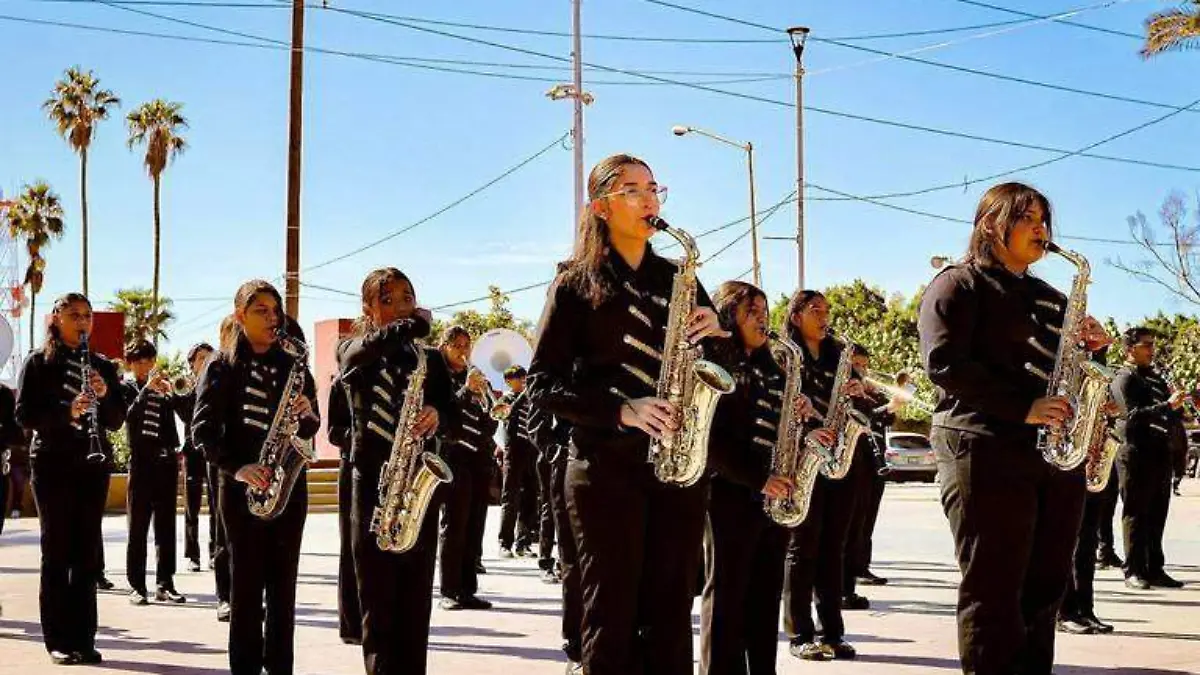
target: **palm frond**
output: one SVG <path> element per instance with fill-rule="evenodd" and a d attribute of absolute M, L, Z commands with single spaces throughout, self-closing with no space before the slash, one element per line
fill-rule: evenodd
<path fill-rule="evenodd" d="M 1149 58 L 1170 51 L 1178 51 L 1200 47 L 1200 2 L 1193 1 L 1193 7 L 1189 8 L 1178 7 L 1153 14 L 1146 21 L 1146 40 L 1140 52 L 1143 58 Z"/>

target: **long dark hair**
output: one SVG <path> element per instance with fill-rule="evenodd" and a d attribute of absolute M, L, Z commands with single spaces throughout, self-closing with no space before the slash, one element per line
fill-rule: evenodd
<path fill-rule="evenodd" d="M 574 289 L 595 308 L 611 297 L 614 291 L 612 281 L 604 273 L 604 267 L 610 244 L 609 226 L 603 217 L 592 207 L 591 203 L 610 193 L 623 168 L 631 165 L 644 167 L 649 171 L 651 167 L 644 161 L 629 154 L 616 154 L 603 159 L 594 166 L 588 177 L 588 204 L 580 218 L 575 245 L 571 258 L 561 264 L 560 269 L 564 277 L 564 282 Z"/>
<path fill-rule="evenodd" d="M 380 328 L 376 326 L 367 311 L 368 307 L 378 301 L 385 286 L 394 281 L 405 281 L 412 287 L 412 282 L 403 272 L 393 267 L 385 267 L 376 269 L 369 273 L 362 283 L 361 290 L 362 314 L 354 323 L 352 329 L 353 336 L 361 336 L 370 330 Z"/>
<path fill-rule="evenodd" d="M 235 295 L 234 304 L 235 312 L 225 317 L 221 324 L 220 333 L 220 351 L 231 361 L 236 360 L 237 349 L 240 341 L 244 336 L 244 330 L 236 318 L 236 310 L 240 309 L 244 311 L 249 308 L 255 297 L 262 293 L 270 294 L 276 301 L 281 320 L 286 320 L 282 315 L 283 302 L 279 292 L 272 284 L 265 280 L 255 279 L 243 283 L 238 289 Z"/>
<path fill-rule="evenodd" d="M 92 306 L 90 300 L 82 293 L 70 292 L 56 299 L 52 307 L 52 319 L 47 327 L 42 350 L 47 361 L 54 358 L 57 348 L 62 342 L 61 333 L 53 318 L 57 318 L 63 309 L 76 302 L 84 302 L 90 310 Z"/>
<path fill-rule="evenodd" d="M 1052 209 L 1048 198 L 1034 188 L 1019 182 L 1007 182 L 992 187 L 982 196 L 976 210 L 973 228 L 964 262 L 992 266 L 999 263 L 995 253 L 996 243 L 1005 243 L 1011 230 L 1021 219 L 1024 213 L 1036 203 L 1042 207 L 1047 233 L 1052 236 Z"/>
<path fill-rule="evenodd" d="M 788 338 L 799 345 L 803 345 L 803 338 L 798 327 L 792 322 L 792 318 L 798 313 L 804 310 L 817 299 L 826 299 L 820 291 L 808 289 L 802 289 L 795 292 L 789 300 L 786 316 L 784 317 Z"/>
<path fill-rule="evenodd" d="M 767 299 L 765 292 L 752 284 L 735 280 L 723 282 L 713 295 L 712 300 L 722 328 L 733 333 L 732 338 L 728 340 L 729 346 L 744 351 L 745 345 L 737 325 L 737 312 L 739 308 L 757 298 Z"/>

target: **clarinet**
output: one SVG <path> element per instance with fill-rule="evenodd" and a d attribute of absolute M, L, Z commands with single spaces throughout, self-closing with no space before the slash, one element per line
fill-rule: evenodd
<path fill-rule="evenodd" d="M 80 333 L 81 374 L 82 378 L 81 392 L 90 395 L 91 401 L 85 413 L 88 417 L 89 453 L 86 458 L 89 463 L 100 464 L 106 460 L 106 456 L 101 439 L 101 432 L 98 411 L 98 401 L 91 384 L 92 369 L 90 360 L 89 337 L 88 333 Z"/>

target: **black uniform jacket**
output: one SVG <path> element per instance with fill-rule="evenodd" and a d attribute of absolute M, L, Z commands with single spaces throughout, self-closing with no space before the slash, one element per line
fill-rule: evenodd
<path fill-rule="evenodd" d="M 179 444 L 179 438 L 175 423 L 175 409 L 179 404 L 174 396 L 161 394 L 136 381 L 124 381 L 122 385 L 122 393 L 127 407 L 126 432 L 131 454 L 130 464 L 149 465 L 159 461 L 174 461 Z"/>
<path fill-rule="evenodd" d="M 764 346 L 747 355 L 743 349 L 723 351 L 733 352 L 723 355 L 721 364 L 730 372 L 736 384 L 734 391 L 721 397 L 715 413 L 709 443 L 709 465 L 721 487 L 744 490 L 749 498 L 761 500 L 761 490 L 770 474 L 771 463 L 778 431 L 786 375 L 772 356 L 769 347 Z"/>
<path fill-rule="evenodd" d="M 1182 424 L 1182 414 L 1169 406 L 1170 391 L 1166 382 L 1152 366 L 1139 367 L 1127 366 L 1120 370 L 1111 385 L 1112 398 L 1121 406 L 1122 414 L 1116 423 L 1116 434 L 1125 447 L 1150 456 L 1156 456 L 1165 461 L 1169 459 L 1169 443 L 1176 426 Z"/>

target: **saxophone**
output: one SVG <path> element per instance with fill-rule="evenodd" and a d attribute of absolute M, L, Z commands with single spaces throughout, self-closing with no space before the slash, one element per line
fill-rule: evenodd
<path fill-rule="evenodd" d="M 870 422 L 861 412 L 854 408 L 852 397 L 841 392 L 852 375 L 853 355 L 853 345 L 848 339 L 840 336 L 834 338 L 841 344 L 842 349 L 830 397 L 830 403 L 824 421 L 824 426 L 834 432 L 835 438 L 831 447 L 819 446 L 815 449 L 826 458 L 820 472 L 829 479 L 839 480 L 845 477 L 850 470 L 859 438 L 869 432 Z"/>
<path fill-rule="evenodd" d="M 785 527 L 794 527 L 803 522 L 809 510 L 814 484 L 824 460 L 817 451 L 806 446 L 803 441 L 803 420 L 796 417 L 795 412 L 797 399 L 802 396 L 803 357 L 799 346 L 785 336 L 771 330 L 768 335 L 771 340 L 783 348 L 784 361 L 782 365 L 786 371 L 777 436 L 771 459 L 771 474 L 785 477 L 793 480 L 794 488 L 788 496 L 781 498 L 765 498 L 764 511 L 776 523 Z"/>
<path fill-rule="evenodd" d="M 427 357 L 423 348 L 416 346 L 417 364 L 409 378 L 398 420 L 390 455 L 379 476 L 378 493 L 379 504 L 373 511 L 369 531 L 375 534 L 378 547 L 383 551 L 404 553 L 416 545 L 432 497 L 437 486 L 454 480 L 452 471 L 442 459 L 423 449 L 425 440 L 412 433 L 424 405 L 423 387 L 427 372 Z"/>
<path fill-rule="evenodd" d="M 259 463 L 271 470 L 270 484 L 263 490 L 247 485 L 246 498 L 250 512 L 261 519 L 271 520 L 282 514 L 288 504 L 292 490 L 306 465 L 315 458 L 311 441 L 297 438 L 299 420 L 295 410 L 295 402 L 303 393 L 306 372 L 307 350 L 304 343 L 292 338 L 281 329 L 277 335 L 280 347 L 293 359 L 276 412 L 261 449 Z"/>
<path fill-rule="evenodd" d="M 1048 252 L 1055 253 L 1072 263 L 1077 269 L 1068 299 L 1052 374 L 1047 374 L 1027 362 L 1025 369 L 1047 381 L 1047 396 L 1067 397 L 1074 414 L 1062 427 L 1039 427 L 1037 445 L 1046 461 L 1060 470 L 1068 471 L 1076 468 L 1087 459 L 1090 449 L 1102 440 L 1104 433 L 1104 419 L 1103 408 L 1109 397 L 1109 387 L 1114 375 L 1110 369 L 1092 361 L 1089 354 L 1073 336 L 1078 333 L 1086 317 L 1087 295 L 1086 290 L 1090 281 L 1090 263 L 1079 253 L 1063 249 L 1052 242 L 1046 242 L 1045 247 Z M 1029 339 L 1037 348 L 1035 338 Z"/>
<path fill-rule="evenodd" d="M 651 226 L 670 235 L 679 242 L 686 254 L 673 280 L 660 373 L 656 390 L 657 397 L 668 401 L 679 411 L 678 428 L 651 442 L 649 460 L 653 464 L 656 477 L 663 483 L 684 487 L 694 485 L 706 471 L 711 422 L 719 397 L 734 390 L 735 384 L 730 374 L 717 364 L 702 359 L 701 348 L 688 343 L 686 332 L 687 322 L 696 306 L 697 270 L 699 252 L 694 240 L 688 233 L 672 227 L 656 215 L 647 219 Z"/>
<path fill-rule="evenodd" d="M 1119 441 L 1108 432 L 1109 420 L 1102 415 L 1097 417 L 1098 430 L 1093 437 L 1087 453 L 1085 467 L 1085 482 L 1087 491 L 1091 493 L 1103 492 L 1110 481 L 1113 467 L 1120 445 Z"/>

